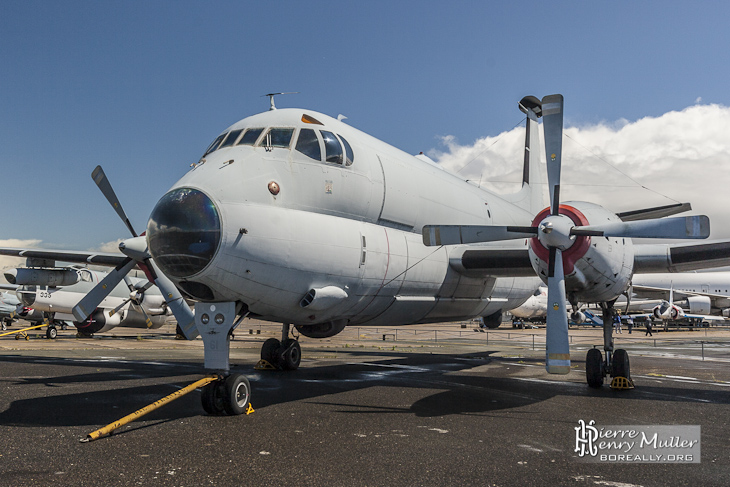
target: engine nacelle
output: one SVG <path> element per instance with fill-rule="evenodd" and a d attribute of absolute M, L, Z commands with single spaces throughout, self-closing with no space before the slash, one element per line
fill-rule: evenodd
<path fill-rule="evenodd" d="M 722 310 L 722 316 L 726 318 L 730 318 L 730 308 L 726 308 Z"/>
<path fill-rule="evenodd" d="M 617 237 L 573 236 L 571 245 L 562 251 L 566 293 L 571 302 L 578 301 L 587 303 L 611 301 L 621 295 L 628 287 L 633 270 L 634 252 L 631 239 Z M 569 217 L 576 226 L 582 226 L 622 221 L 617 215 L 598 205 L 586 202 L 568 202 L 560 206 L 560 214 Z M 538 276 L 547 283 L 549 250 L 541 244 L 537 237 L 530 240 L 529 251 L 532 265 Z M 532 222 L 536 228 L 549 213 L 550 209 L 546 208 Z"/>
<path fill-rule="evenodd" d="M 107 310 L 99 308 L 94 311 L 87 319 L 82 322 L 73 322 L 74 326 L 81 332 L 87 334 L 97 333 L 109 331 L 120 324 L 124 319 L 126 315 L 125 310 L 117 313 L 110 317 Z"/>
<path fill-rule="evenodd" d="M 652 312 L 653 316 L 658 319 L 661 319 L 661 312 L 659 308 L 660 307 L 655 307 Z"/>
<path fill-rule="evenodd" d="M 347 319 L 341 319 L 339 320 L 335 320 L 325 323 L 310 325 L 295 325 L 295 327 L 299 333 L 309 338 L 315 338 L 317 339 L 328 338 L 336 335 L 343 331 L 347 324 Z"/>
<path fill-rule="evenodd" d="M 5 278 L 10 284 L 23 285 L 50 286 L 50 287 L 65 286 L 71 285 L 76 283 L 80 280 L 80 276 L 76 270 L 64 268 L 58 269 L 22 268 L 8 269 L 4 274 Z"/>
<path fill-rule="evenodd" d="M 706 296 L 689 296 L 687 300 L 690 313 L 697 314 L 709 315 L 711 312 L 711 302 L 710 297 Z"/>
<path fill-rule="evenodd" d="M 582 323 L 586 321 L 586 316 L 583 312 L 579 311 L 574 311 L 576 312 L 572 312 L 570 316 L 570 320 L 571 320 L 577 324 L 578 324 Z"/>

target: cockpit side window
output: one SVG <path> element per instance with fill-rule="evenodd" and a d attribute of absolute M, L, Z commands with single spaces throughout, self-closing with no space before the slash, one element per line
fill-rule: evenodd
<path fill-rule="evenodd" d="M 352 149 L 350 145 L 343 136 L 339 135 L 339 137 L 345 149 L 345 164 L 346 166 L 350 166 L 353 164 L 354 160 L 354 154 Z"/>
<path fill-rule="evenodd" d="M 247 130 L 237 145 L 248 145 L 253 146 L 256 142 L 263 130 L 263 128 L 252 128 Z"/>
<path fill-rule="evenodd" d="M 321 161 L 321 150 L 318 138 L 315 131 L 311 129 L 301 129 L 298 138 L 295 148 L 298 151 L 309 157 L 318 161 Z"/>
<path fill-rule="evenodd" d="M 293 128 L 271 128 L 259 144 L 266 147 L 272 147 L 289 148 L 294 130 Z"/>
<path fill-rule="evenodd" d="M 215 139 L 206 150 L 203 156 L 204 157 L 217 149 L 218 146 L 225 136 L 227 134 L 222 134 Z"/>
<path fill-rule="evenodd" d="M 238 130 L 232 130 L 218 148 L 219 149 L 221 149 L 225 147 L 233 146 L 238 137 L 242 131 L 242 129 Z"/>
<path fill-rule="evenodd" d="M 322 131 L 321 132 L 325 146 L 325 161 L 332 163 L 343 164 L 343 154 L 342 147 L 336 136 L 332 132 Z"/>

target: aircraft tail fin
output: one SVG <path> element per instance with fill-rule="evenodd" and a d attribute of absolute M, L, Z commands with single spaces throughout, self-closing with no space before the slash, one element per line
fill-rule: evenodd
<path fill-rule="evenodd" d="M 536 214 L 546 207 L 545 188 L 543 174 L 544 170 L 540 160 L 541 148 L 538 129 L 539 128 L 538 119 L 542 113 L 541 101 L 533 96 L 526 96 L 519 103 L 520 110 L 526 114 L 526 132 L 524 154 L 522 186 L 518 192 L 502 196 L 508 201 L 532 213 Z"/>

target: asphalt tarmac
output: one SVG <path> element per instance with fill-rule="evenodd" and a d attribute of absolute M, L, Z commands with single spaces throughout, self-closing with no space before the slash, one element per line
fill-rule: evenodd
<path fill-rule="evenodd" d="M 600 343 L 598 330 L 573 330 L 572 371 L 568 376 L 549 376 L 544 370 L 544 330 L 508 330 L 487 334 L 454 325 L 425 325 L 406 330 L 382 329 L 356 329 L 327 340 L 301 339 L 304 356 L 300 369 L 292 372 L 254 370 L 262 340 L 277 333 L 275 326 L 250 325 L 251 331 L 241 330 L 232 345 L 231 364 L 251 380 L 253 414 L 234 417 L 206 416 L 197 390 L 106 437 L 86 444 L 78 441 L 87 434 L 202 377 L 202 341 L 178 342 L 168 333 L 117 331 L 109 336 L 77 340 L 71 331 L 59 331 L 59 339 L 47 340 L 39 334 L 26 341 L 0 338 L 0 485 L 157 485 L 174 486 L 359 485 L 600 486 L 730 485 L 730 333 L 691 333 L 621 336 L 630 355 L 635 390 L 591 389 L 585 385 L 585 349 Z M 700 464 L 610 463 L 585 461 L 575 451 L 578 420 L 604 425 L 700 425 L 702 429 Z"/>

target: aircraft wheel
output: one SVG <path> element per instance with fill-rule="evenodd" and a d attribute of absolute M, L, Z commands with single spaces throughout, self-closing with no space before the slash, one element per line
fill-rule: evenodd
<path fill-rule="evenodd" d="M 55 326 L 51 325 L 50 327 L 49 325 L 46 331 L 46 337 L 49 339 L 55 339 L 57 336 L 57 330 Z"/>
<path fill-rule="evenodd" d="M 277 352 L 281 345 L 280 341 L 275 338 L 268 338 L 264 343 L 261 349 L 261 359 L 267 361 L 272 365 L 278 367 Z"/>
<path fill-rule="evenodd" d="M 240 374 L 232 374 L 227 377 L 222 385 L 223 393 L 223 399 L 222 404 L 225 411 L 228 415 L 239 415 L 245 413 L 249 404 L 251 392 L 250 384 L 247 378 Z"/>
<path fill-rule="evenodd" d="M 6 331 L 8 326 L 6 322 L 4 321 L 3 320 L 1 327 L 2 327 L 2 331 Z"/>
<path fill-rule="evenodd" d="M 16 334 L 15 337 L 16 340 L 19 340 L 20 338 L 20 334 Z"/>
<path fill-rule="evenodd" d="M 282 367 L 286 370 L 297 370 L 301 361 L 301 348 L 297 340 L 288 339 L 282 344 L 283 352 L 283 360 Z"/>
<path fill-rule="evenodd" d="M 603 368 L 603 358 L 600 350 L 593 348 L 588 351 L 586 358 L 586 377 L 589 387 L 598 388 L 602 387 L 604 379 Z"/>
<path fill-rule="evenodd" d="M 222 388 L 222 381 L 216 380 L 203 387 L 201 397 L 202 406 L 206 413 L 216 416 L 224 414 L 224 396 Z"/>
<path fill-rule="evenodd" d="M 612 377 L 619 377 L 630 378 L 630 365 L 628 353 L 623 349 L 618 349 L 613 352 L 612 369 Z"/>

